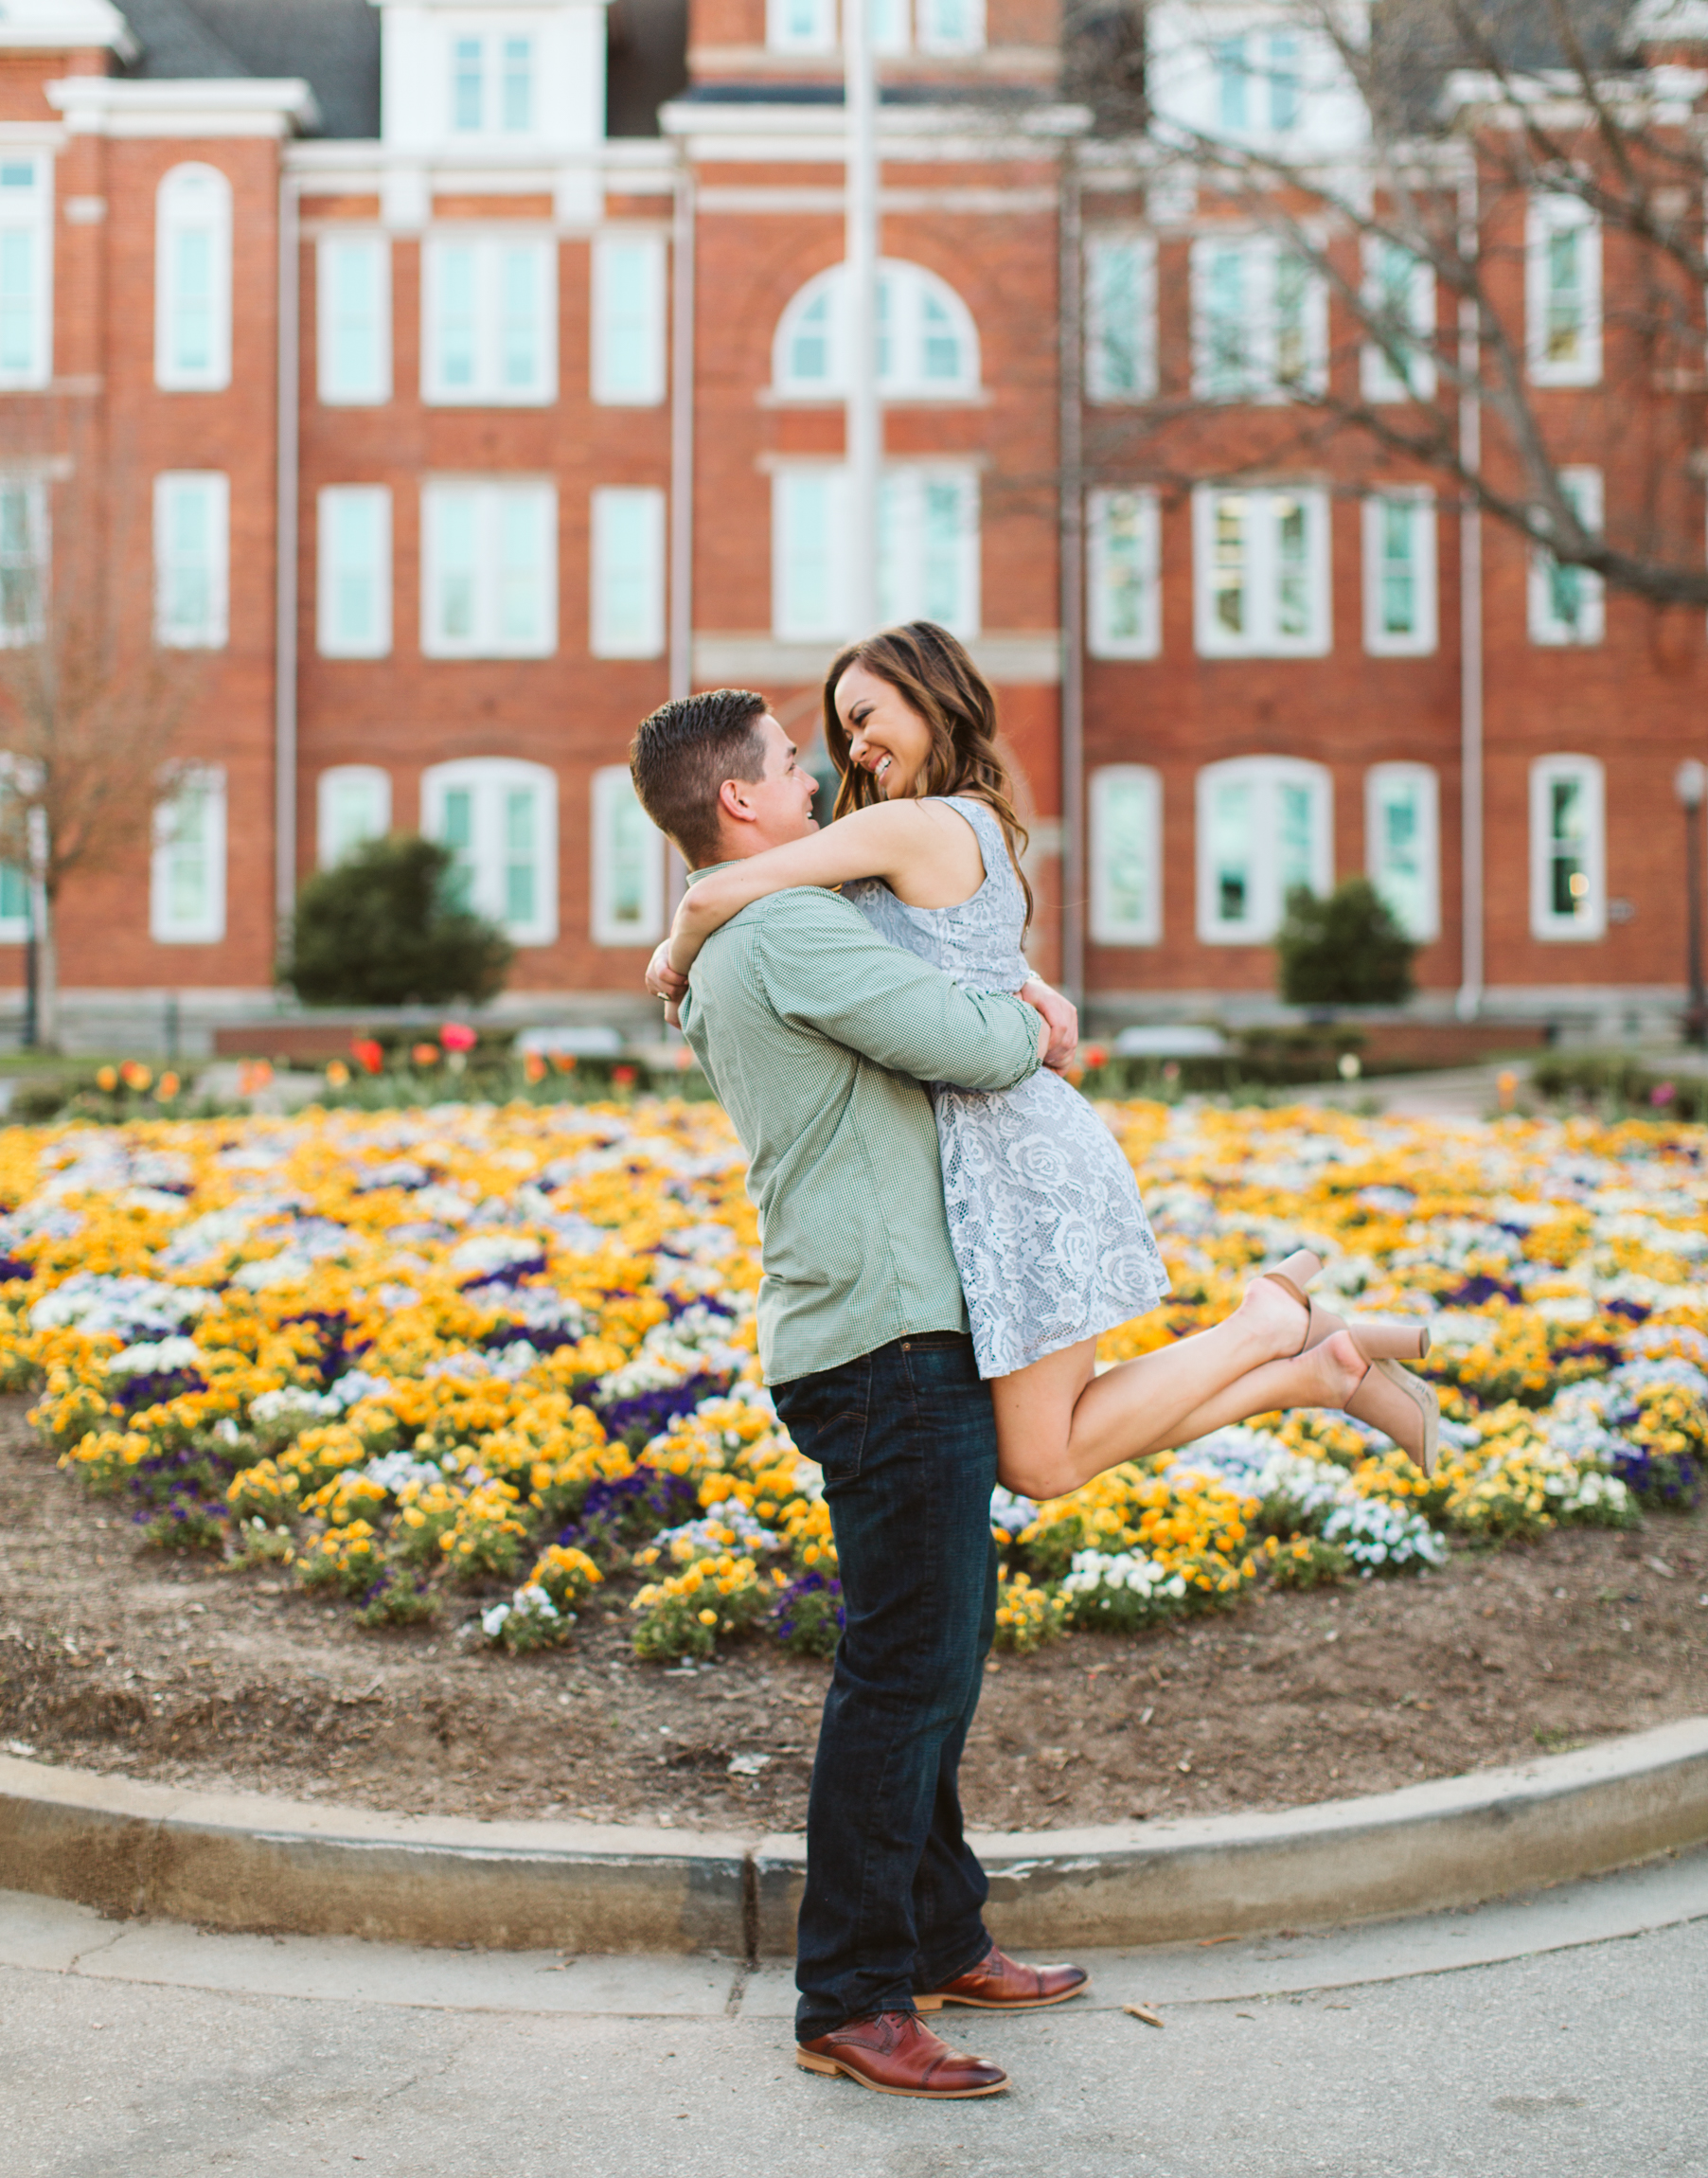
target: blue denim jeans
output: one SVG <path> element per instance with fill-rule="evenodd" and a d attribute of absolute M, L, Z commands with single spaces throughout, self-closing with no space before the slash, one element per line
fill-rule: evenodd
<path fill-rule="evenodd" d="M 878 2011 L 912 2009 L 915 1990 L 932 1990 L 980 1960 L 990 1944 L 981 1919 L 988 1881 L 964 1839 L 956 1776 L 994 1630 L 997 1562 L 987 1514 L 996 1473 L 996 1436 L 988 1386 L 979 1379 L 970 1338 L 949 1331 L 910 1335 L 840 1366 L 778 1385 L 774 1401 L 800 1451 L 821 1466 L 840 1565 L 846 1618 L 825 1709 L 809 1802 L 807 1878 L 797 1934 L 797 2036 L 806 2040 Z"/>

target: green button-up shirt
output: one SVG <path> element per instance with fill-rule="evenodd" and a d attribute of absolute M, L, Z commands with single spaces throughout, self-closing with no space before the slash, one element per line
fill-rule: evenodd
<path fill-rule="evenodd" d="M 1016 996 L 965 991 L 919 959 L 883 941 L 852 905 L 827 889 L 796 887 L 744 907 L 707 940 L 695 962 L 682 1011 L 683 1031 L 749 1153 L 748 1189 L 757 1207 L 764 1266 L 758 1304 L 758 1349 L 770 1384 L 832 1367 L 910 1333 L 967 1329 L 967 1312 L 948 1231 L 934 1118 L 922 1081 L 938 1080 L 989 1092 L 1010 1087 L 1038 1067 L 1038 1015 Z"/>

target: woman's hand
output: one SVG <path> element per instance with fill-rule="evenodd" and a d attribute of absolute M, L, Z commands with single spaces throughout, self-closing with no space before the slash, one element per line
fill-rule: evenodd
<path fill-rule="evenodd" d="M 1077 1011 L 1073 1004 L 1040 978 L 1032 977 L 1017 994 L 1040 1013 L 1048 1027 L 1049 1034 L 1041 1064 L 1058 1073 L 1063 1073 L 1073 1061 L 1078 1039 Z"/>
<path fill-rule="evenodd" d="M 681 999 L 688 991 L 688 977 L 672 967 L 670 959 L 671 940 L 667 938 L 659 944 L 650 959 L 645 977 L 645 987 L 649 994 L 667 1000 L 669 1010 L 667 1016 L 675 1027 L 675 1011 Z"/>

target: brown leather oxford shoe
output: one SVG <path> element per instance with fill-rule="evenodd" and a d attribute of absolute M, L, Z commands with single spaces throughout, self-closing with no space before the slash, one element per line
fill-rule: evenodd
<path fill-rule="evenodd" d="M 934 2011 L 951 2003 L 984 2008 L 1013 2010 L 1037 2008 L 1063 2002 L 1082 1992 L 1089 1985 L 1089 1975 L 1081 1969 L 1066 1964 L 1033 1967 L 1012 1960 L 994 1945 L 978 1965 L 932 1992 L 915 1997 L 919 2011 Z"/>
<path fill-rule="evenodd" d="M 831 2076 L 842 2075 L 880 2093 L 933 2099 L 956 2099 L 990 2096 L 1006 2091 L 1009 2077 L 991 2061 L 964 2053 L 942 2040 L 911 2012 L 894 2011 L 849 2023 L 829 2034 L 797 2044 L 797 2064 L 808 2071 Z"/>

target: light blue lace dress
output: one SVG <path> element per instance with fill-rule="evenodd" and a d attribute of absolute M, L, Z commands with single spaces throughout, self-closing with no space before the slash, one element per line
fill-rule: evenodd
<path fill-rule="evenodd" d="M 1042 1069 L 1008 1092 L 987 1093 L 932 1084 L 950 1231 L 962 1280 L 981 1377 L 1000 1376 L 1151 1310 L 1168 1292 L 1168 1281 L 1130 1167 L 1110 1131 L 1086 1100 L 1059 1076 Z M 946 799 L 973 828 L 987 875 L 977 893 L 956 907 L 929 911 L 905 904 L 880 880 L 862 880 L 844 885 L 844 894 L 888 941 L 925 959 L 964 988 L 1016 991 L 1032 973 L 1020 950 L 1025 901 L 996 816 L 978 799 L 955 796 Z"/>

